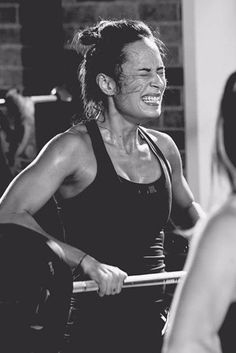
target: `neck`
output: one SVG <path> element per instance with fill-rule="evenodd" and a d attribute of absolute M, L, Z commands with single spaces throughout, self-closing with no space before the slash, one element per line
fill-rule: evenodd
<path fill-rule="evenodd" d="M 129 153 L 137 148 L 138 138 L 138 125 L 134 125 L 128 124 L 124 121 L 119 122 L 119 121 L 112 122 L 112 120 L 102 118 L 97 120 L 97 124 L 99 128 L 103 138 L 104 142 L 115 147 L 116 147 Z"/>

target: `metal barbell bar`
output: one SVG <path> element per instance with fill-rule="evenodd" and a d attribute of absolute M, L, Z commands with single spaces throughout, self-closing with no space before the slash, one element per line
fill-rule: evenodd
<path fill-rule="evenodd" d="M 34 103 L 38 103 L 53 102 L 58 100 L 57 96 L 53 95 L 40 95 L 38 96 L 30 96 L 30 97 Z M 0 98 L 0 105 L 4 105 L 6 102 L 7 101 L 3 98 Z"/>
<path fill-rule="evenodd" d="M 146 286 L 177 284 L 180 280 L 186 273 L 186 271 L 174 271 L 172 272 L 167 272 L 151 274 L 135 275 L 128 276 L 124 281 L 123 288 L 141 287 Z M 89 292 L 98 290 L 98 286 L 96 282 L 92 280 L 86 281 L 73 281 L 73 293 Z"/>
<path fill-rule="evenodd" d="M 72 101 L 72 97 L 65 89 L 58 87 L 51 89 L 51 94 L 47 95 L 36 95 L 30 96 L 30 97 L 34 103 L 41 103 L 54 102 L 58 100 L 60 100 L 64 102 L 70 102 Z M 0 98 L 0 105 L 2 105 L 6 104 L 6 99 L 4 98 Z"/>

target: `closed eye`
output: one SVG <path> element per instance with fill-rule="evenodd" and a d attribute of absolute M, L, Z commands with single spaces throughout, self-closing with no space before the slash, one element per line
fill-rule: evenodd
<path fill-rule="evenodd" d="M 157 73 L 161 75 L 165 75 L 165 67 L 161 67 L 157 69 Z"/>
<path fill-rule="evenodd" d="M 148 68 L 143 68 L 138 71 L 150 72 L 152 70 Z"/>
<path fill-rule="evenodd" d="M 149 76 L 150 72 L 151 74 L 151 69 L 147 68 L 143 68 L 139 70 L 140 75 L 143 76 Z"/>
<path fill-rule="evenodd" d="M 165 67 L 160 67 L 156 70 L 157 74 L 164 75 L 165 75 Z M 143 68 L 138 71 L 145 73 L 150 73 L 151 71 L 151 69 L 149 68 Z"/>

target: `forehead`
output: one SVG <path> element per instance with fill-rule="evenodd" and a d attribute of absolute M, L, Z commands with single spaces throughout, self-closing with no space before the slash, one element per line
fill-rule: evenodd
<path fill-rule="evenodd" d="M 148 38 L 144 38 L 142 39 L 137 41 L 126 45 L 124 48 L 124 51 L 126 55 L 126 61 L 123 66 L 130 66 L 134 67 L 141 65 L 157 66 L 158 67 L 163 65 L 163 62 L 159 49 L 154 41 Z"/>

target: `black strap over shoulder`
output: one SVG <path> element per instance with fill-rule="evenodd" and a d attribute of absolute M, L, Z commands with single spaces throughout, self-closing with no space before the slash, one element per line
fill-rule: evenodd
<path fill-rule="evenodd" d="M 116 172 L 108 153 L 101 135 L 99 128 L 95 119 L 90 119 L 92 120 L 88 120 L 85 124 L 87 128 L 88 132 L 90 136 L 94 152 L 97 162 L 98 173 L 100 173 L 110 181 L 118 182 L 119 180 Z"/>
<path fill-rule="evenodd" d="M 145 130 L 145 129 L 139 126 L 139 131 L 141 135 L 142 139 L 144 137 L 145 139 L 149 141 L 149 145 L 153 152 L 160 156 L 162 161 L 163 161 L 165 165 L 169 175 L 170 181 L 172 181 L 172 174 L 170 166 L 166 158 L 163 153 L 157 145 L 150 136 Z"/>

